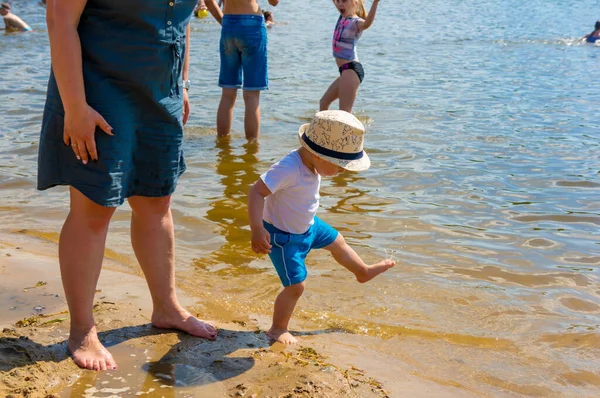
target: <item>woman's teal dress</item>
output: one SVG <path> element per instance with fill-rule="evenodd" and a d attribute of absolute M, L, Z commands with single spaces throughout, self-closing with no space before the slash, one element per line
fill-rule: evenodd
<path fill-rule="evenodd" d="M 186 29 L 196 2 L 192 0 L 88 0 L 79 22 L 78 31 L 81 42 L 83 76 L 87 103 L 104 117 L 113 128 L 114 136 L 107 135 L 98 128 L 95 135 L 99 160 L 85 165 L 76 158 L 72 150 L 63 143 L 64 111 L 54 75 L 50 75 L 42 124 L 38 162 L 38 189 L 43 190 L 58 185 L 71 185 L 97 204 L 110 207 L 120 206 L 129 196 L 161 197 L 171 194 L 175 189 L 178 178 L 185 169 L 182 146 L 183 142 L 182 110 L 183 96 L 181 72 L 186 49 L 185 43 Z"/>

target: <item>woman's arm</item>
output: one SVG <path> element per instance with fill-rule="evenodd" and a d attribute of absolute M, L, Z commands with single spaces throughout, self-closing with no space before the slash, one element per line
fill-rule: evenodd
<path fill-rule="evenodd" d="M 48 0 L 47 5 L 46 18 L 50 43 L 52 67 L 65 112 L 63 139 L 66 145 L 71 145 L 76 156 L 86 165 L 89 158 L 98 160 L 94 136 L 97 125 L 106 133 L 113 136 L 112 129 L 104 119 L 87 104 L 83 79 L 81 45 L 77 29 L 79 21 L 87 0 L 73 0 L 69 1 L 55 0 Z"/>
<path fill-rule="evenodd" d="M 77 30 L 79 19 L 88 0 L 74 0 L 70 1 L 50 0 L 47 3 L 46 19 L 50 44 L 52 66 L 64 107 L 66 112 L 73 112 L 81 109 L 86 103 L 83 79 L 82 66 L 81 46 Z"/>
<path fill-rule="evenodd" d="M 359 31 L 363 31 L 369 28 L 372 24 L 374 20 L 379 0 L 373 0 L 372 6 L 371 7 L 368 13 L 367 18 L 363 21 L 358 22 L 357 26 L 359 30 Z"/>
<path fill-rule="evenodd" d="M 183 81 L 189 80 L 189 71 L 190 49 L 190 45 L 191 25 L 189 22 L 186 31 L 186 50 L 183 65 L 182 73 L 182 77 Z M 190 105 L 188 89 L 183 88 L 183 125 L 185 125 L 189 117 L 190 111 Z"/>

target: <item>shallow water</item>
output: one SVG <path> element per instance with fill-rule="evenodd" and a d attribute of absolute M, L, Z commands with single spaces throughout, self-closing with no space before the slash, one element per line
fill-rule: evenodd
<path fill-rule="evenodd" d="M 420 376 L 485 394 L 515 393 L 538 396 L 591 396 L 600 394 L 600 292 L 599 117 L 597 106 L 599 48 L 576 40 L 592 29 L 597 1 L 473 1 L 455 2 L 410 0 L 401 2 L 382 2 L 375 24 L 359 41 L 359 55 L 367 71 L 354 111 L 369 128 L 366 147 L 374 165 L 365 173 L 347 174 L 323 182 L 320 216 L 338 229 L 366 260 L 374 262 L 385 256 L 385 249 L 397 250 L 398 266 L 368 285 L 359 285 L 325 253 L 314 252 L 309 259 L 308 288 L 296 314 L 297 327 L 337 328 L 385 338 L 387 352 L 411 363 Z M 218 98 L 218 25 L 207 19 L 193 21 L 191 91 L 193 113 L 187 128 L 186 156 L 188 167 L 174 196 L 173 210 L 177 226 L 178 274 L 180 286 L 210 303 L 211 316 L 225 318 L 247 314 L 251 317 L 268 316 L 279 285 L 268 259 L 251 252 L 245 198 L 249 187 L 270 164 L 297 146 L 296 131 L 317 110 L 319 97 L 337 74 L 330 52 L 330 38 L 336 17 L 334 6 L 311 0 L 306 8 L 294 8 L 285 2 L 275 10 L 276 26 L 269 31 L 270 90 L 262 95 L 262 137 L 259 146 L 245 144 L 239 99 L 232 140 L 217 142 L 214 129 Z M 66 214 L 67 196 L 64 188 L 35 192 L 37 142 L 49 65 L 43 9 L 32 2 L 15 1 L 12 8 L 36 30 L 29 34 L 3 34 L 0 39 L 4 80 L 0 84 L 2 123 L 0 130 L 0 185 L 2 192 L 0 220 L 8 231 L 24 229 L 54 239 Z M 110 255 L 122 261 L 126 270 L 137 267 L 128 242 L 128 211 L 126 206 L 114 218 L 108 244 Z"/>

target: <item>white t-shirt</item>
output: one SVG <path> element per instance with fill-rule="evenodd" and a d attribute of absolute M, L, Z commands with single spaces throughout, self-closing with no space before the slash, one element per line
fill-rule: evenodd
<path fill-rule="evenodd" d="M 279 161 L 271 166 L 269 170 L 260 177 L 272 194 L 266 197 L 263 213 L 263 219 L 277 228 L 284 231 L 296 234 L 305 233 L 314 222 L 314 217 L 319 206 L 319 193 L 321 178 L 320 174 L 315 174 L 304 165 L 298 151 L 294 150 Z"/>

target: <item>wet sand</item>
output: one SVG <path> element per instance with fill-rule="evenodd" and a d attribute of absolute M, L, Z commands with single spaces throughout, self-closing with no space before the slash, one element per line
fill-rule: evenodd
<path fill-rule="evenodd" d="M 372 348 L 382 343 L 380 339 L 334 331 L 304 331 L 300 333 L 301 343 L 292 348 L 270 343 L 264 332 L 270 322 L 266 317 L 228 321 L 214 320 L 220 329 L 217 341 L 212 342 L 172 331 L 153 328 L 149 323 L 151 312 L 150 298 L 143 278 L 111 270 L 120 268 L 112 260 L 106 259 L 96 295 L 95 315 L 103 343 L 110 349 L 119 365 L 119 370 L 102 372 L 80 370 L 68 357 L 66 347 L 69 324 L 59 273 L 56 244 L 21 233 L 1 233 L 0 238 L 0 339 L 0 397 L 113 397 L 127 396 L 176 397 L 219 396 L 276 397 L 290 396 L 321 397 L 357 396 L 362 397 L 409 396 L 413 397 L 480 396 L 455 386 L 446 386 L 418 377 L 411 365 Z M 180 293 L 180 300 L 195 314 L 202 315 L 204 304 L 194 297 Z"/>

